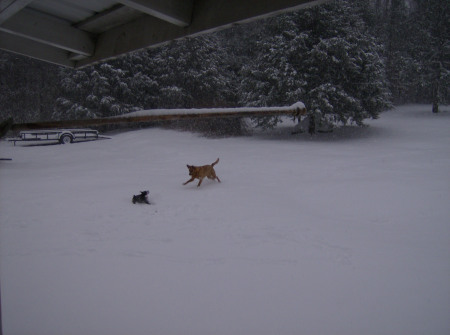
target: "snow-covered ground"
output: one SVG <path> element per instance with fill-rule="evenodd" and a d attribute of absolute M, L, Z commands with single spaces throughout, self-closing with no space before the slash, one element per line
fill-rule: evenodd
<path fill-rule="evenodd" d="M 0 142 L 0 157 L 13 157 L 13 161 L 0 161 L 0 194 L 1 308 L 4 335 L 21 335 L 206 334 L 259 335 L 302 334 L 377 335 L 450 334 L 450 110 L 433 116 L 430 106 L 405 106 L 384 114 L 367 128 L 343 128 L 325 136 L 290 135 L 291 125 L 285 124 L 274 131 L 248 137 L 208 139 L 192 133 L 158 129 L 147 129 L 114 134 L 113 139 L 86 143 L 28 147 Z M 208 164 L 219 158 L 216 173 L 223 182 L 205 180 L 199 189 L 195 183 L 181 186 L 189 178 L 186 164 Z M 153 205 L 132 205 L 131 196 L 148 189 Z"/>

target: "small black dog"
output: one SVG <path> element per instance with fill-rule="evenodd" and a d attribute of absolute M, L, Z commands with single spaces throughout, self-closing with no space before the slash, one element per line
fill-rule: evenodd
<path fill-rule="evenodd" d="M 132 199 L 132 203 L 134 204 L 139 203 L 143 203 L 150 204 L 148 197 L 149 191 L 141 191 L 141 194 L 139 195 L 134 195 Z"/>

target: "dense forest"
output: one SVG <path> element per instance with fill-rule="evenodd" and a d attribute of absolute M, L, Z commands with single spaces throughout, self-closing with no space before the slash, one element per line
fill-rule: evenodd
<path fill-rule="evenodd" d="M 439 112 L 439 105 L 450 102 L 450 31 L 450 2 L 446 0 L 336 0 L 323 5 L 235 27 L 215 33 L 173 42 L 161 47 L 134 52 L 114 60 L 81 69 L 68 69 L 0 51 L 0 120 L 13 115 L 15 122 L 55 119 L 77 119 L 117 115 L 140 109 L 169 108 L 259 106 L 287 106 L 299 101 L 304 102 L 311 117 L 321 123 L 362 125 L 365 118 L 374 118 L 394 104 L 411 103 L 429 103 L 435 113 Z M 280 121 L 275 116 L 255 120 L 259 127 L 272 127 Z"/>

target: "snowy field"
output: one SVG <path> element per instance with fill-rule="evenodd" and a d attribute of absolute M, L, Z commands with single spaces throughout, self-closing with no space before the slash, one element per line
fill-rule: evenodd
<path fill-rule="evenodd" d="M 149 335 L 222 335 L 326 335 L 434 335 L 450 335 L 450 110 L 433 116 L 430 106 L 405 106 L 383 114 L 367 128 L 345 128 L 326 135 L 290 135 L 291 125 L 285 123 L 274 131 L 247 137 L 208 139 L 195 134 L 155 128 L 118 133 L 110 140 L 64 145 L 34 146 L 13 146 L 3 140 L 0 144 L 0 157 L 13 157 L 13 161 L 0 161 L 0 196 L 1 306 L 4 335 Z M 189 178 L 186 164 L 210 164 L 220 156 L 220 161 L 215 168 L 222 183 L 206 180 L 199 189 L 194 182 L 182 187 Z M 153 205 L 132 205 L 131 196 L 148 189 Z"/>

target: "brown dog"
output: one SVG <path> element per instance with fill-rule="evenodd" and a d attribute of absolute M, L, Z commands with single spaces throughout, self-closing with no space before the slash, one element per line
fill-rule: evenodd
<path fill-rule="evenodd" d="M 187 167 L 189 170 L 189 174 L 191 177 L 191 179 L 182 184 L 185 185 L 195 180 L 195 179 L 199 179 L 199 182 L 197 186 L 198 187 L 200 186 L 204 178 L 206 177 L 213 180 L 216 179 L 220 182 L 221 182 L 219 178 L 217 176 L 213 167 L 219 162 L 219 157 L 215 162 L 210 165 L 199 166 L 195 166 L 187 165 Z"/>

